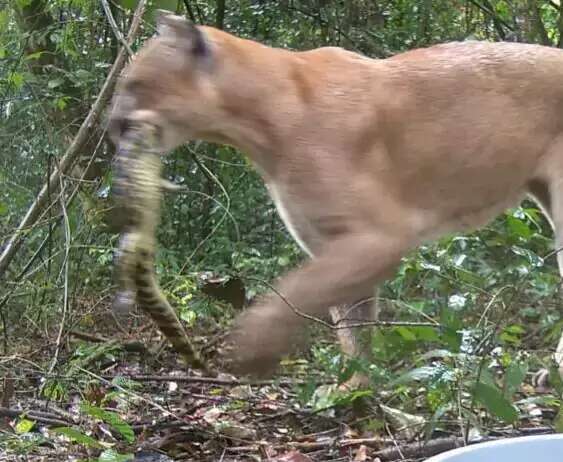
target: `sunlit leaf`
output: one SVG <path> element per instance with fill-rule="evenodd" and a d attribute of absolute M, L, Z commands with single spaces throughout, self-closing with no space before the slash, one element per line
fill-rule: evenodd
<path fill-rule="evenodd" d="M 12 85 L 15 89 L 19 90 L 23 85 L 25 81 L 23 74 L 22 74 L 18 72 L 10 72 L 8 75 L 7 79 L 8 83 Z"/>
<path fill-rule="evenodd" d="M 36 51 L 38 52 L 31 53 L 25 56 L 25 60 L 35 60 L 40 58 L 44 53 L 43 51 Z"/>
<path fill-rule="evenodd" d="M 120 417 L 117 413 L 109 411 L 93 406 L 86 404 L 82 404 L 81 407 L 82 411 L 92 416 L 101 420 L 109 425 L 125 439 L 129 443 L 133 442 L 135 438 L 134 432 L 131 426 Z"/>
<path fill-rule="evenodd" d="M 506 222 L 509 230 L 514 236 L 519 237 L 524 239 L 528 239 L 533 233 L 532 231 L 524 221 L 513 216 L 506 216 Z"/>
<path fill-rule="evenodd" d="M 18 421 L 18 422 L 15 427 L 15 429 L 16 433 L 20 434 L 27 433 L 31 431 L 35 424 L 35 422 L 34 421 L 23 418 Z"/>
<path fill-rule="evenodd" d="M 510 247 L 511 251 L 517 255 L 525 258 L 531 266 L 536 267 L 541 267 L 545 264 L 542 258 L 530 250 L 515 245 Z"/>
<path fill-rule="evenodd" d="M 74 442 L 80 444 L 84 445 L 88 447 L 100 447 L 101 445 L 97 440 L 85 434 L 80 431 L 70 427 L 57 427 L 50 430 L 53 432 L 65 436 Z"/>

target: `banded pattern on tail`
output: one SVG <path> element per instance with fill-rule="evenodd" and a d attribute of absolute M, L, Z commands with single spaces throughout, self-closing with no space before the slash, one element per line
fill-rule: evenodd
<path fill-rule="evenodd" d="M 173 309 L 159 287 L 154 270 L 154 258 L 156 246 L 156 231 L 160 218 L 160 204 L 163 190 L 165 186 L 161 177 L 162 164 L 159 154 L 155 151 L 154 128 L 146 124 L 130 131 L 130 136 L 123 143 L 118 159 L 116 184 L 118 200 L 129 214 L 125 230 L 121 235 L 116 270 L 119 287 L 114 303 L 119 311 L 130 309 L 136 299 L 140 308 L 149 315 L 163 334 L 188 364 L 194 368 L 205 369 L 204 365 Z"/>

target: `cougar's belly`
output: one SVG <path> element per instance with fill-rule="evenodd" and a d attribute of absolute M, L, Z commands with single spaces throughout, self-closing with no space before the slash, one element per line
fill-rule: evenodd
<path fill-rule="evenodd" d="M 306 207 L 295 200 L 292 200 L 291 195 L 284 192 L 282 188 L 272 183 L 266 185 L 272 199 L 275 205 L 279 215 L 290 234 L 300 247 L 304 251 L 312 258 L 321 245 L 323 240 L 322 236 L 314 226 L 312 221 L 305 212 Z"/>

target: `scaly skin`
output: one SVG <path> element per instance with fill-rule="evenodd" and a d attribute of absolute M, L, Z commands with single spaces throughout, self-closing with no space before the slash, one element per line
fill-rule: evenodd
<path fill-rule="evenodd" d="M 117 311 L 130 310 L 136 298 L 139 307 L 150 316 L 160 330 L 189 365 L 194 368 L 205 369 L 204 364 L 189 339 L 175 312 L 158 286 L 154 269 L 154 263 L 156 244 L 156 228 L 160 219 L 160 208 L 163 189 L 166 187 L 161 178 L 162 163 L 159 154 L 155 149 L 154 127 L 145 124 L 131 131 L 120 147 L 116 183 L 117 190 L 116 195 L 129 216 L 120 240 L 116 271 L 120 289 L 114 301 Z"/>

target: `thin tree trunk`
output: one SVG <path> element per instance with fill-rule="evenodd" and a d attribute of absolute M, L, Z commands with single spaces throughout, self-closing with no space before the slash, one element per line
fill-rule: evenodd
<path fill-rule="evenodd" d="M 217 0 L 216 11 L 215 27 L 222 30 L 224 27 L 224 23 L 225 13 L 226 7 L 225 0 Z"/>

